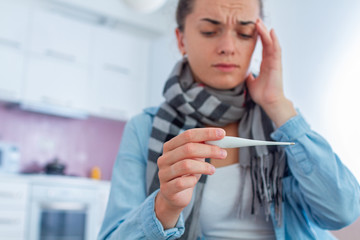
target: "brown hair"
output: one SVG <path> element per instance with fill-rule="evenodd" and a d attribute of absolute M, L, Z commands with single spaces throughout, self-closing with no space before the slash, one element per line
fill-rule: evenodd
<path fill-rule="evenodd" d="M 195 0 L 179 0 L 176 12 L 176 19 L 178 27 L 180 31 L 184 31 L 185 20 L 188 15 L 191 14 L 192 11 L 195 3 Z M 260 18 L 264 19 L 262 18 L 264 17 L 263 10 L 263 2 L 262 0 L 258 0 L 259 2 L 260 14 Z"/>

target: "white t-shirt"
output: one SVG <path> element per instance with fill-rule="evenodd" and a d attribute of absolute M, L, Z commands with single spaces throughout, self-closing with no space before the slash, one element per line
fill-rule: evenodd
<path fill-rule="evenodd" d="M 252 194 L 250 173 L 250 169 L 241 171 L 240 164 L 235 164 L 219 168 L 217 168 L 215 173 L 207 178 L 202 198 L 200 210 L 200 223 L 203 234 L 206 240 L 239 240 L 243 239 L 270 240 L 276 239 L 271 218 L 267 222 L 263 208 L 259 209 L 258 215 L 251 215 L 252 199 Z M 241 192 L 242 179 L 246 179 L 242 197 L 240 196 Z M 245 174 L 244 178 L 241 176 Z"/>

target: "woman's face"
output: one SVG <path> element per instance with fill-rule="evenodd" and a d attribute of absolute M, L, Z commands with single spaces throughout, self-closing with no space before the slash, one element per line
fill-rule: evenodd
<path fill-rule="evenodd" d="M 187 54 L 188 58 L 195 80 L 217 89 L 231 89 L 245 81 L 251 58 L 253 52 L 257 41 L 257 36 L 255 23 L 259 16 L 259 5 L 258 0 L 195 0 L 193 11 L 185 18 L 185 27 L 183 32 L 177 30 L 178 47 L 183 54 Z"/>

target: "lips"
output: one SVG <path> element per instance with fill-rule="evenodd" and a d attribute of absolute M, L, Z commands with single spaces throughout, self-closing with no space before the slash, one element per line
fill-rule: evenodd
<path fill-rule="evenodd" d="M 215 64 L 212 66 L 219 70 L 223 72 L 231 72 L 235 70 L 240 67 L 239 65 L 230 63 L 217 63 L 219 64 Z"/>

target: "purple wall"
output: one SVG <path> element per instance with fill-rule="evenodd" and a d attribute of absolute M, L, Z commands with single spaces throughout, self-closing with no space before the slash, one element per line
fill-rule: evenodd
<path fill-rule="evenodd" d="M 107 180 L 111 178 L 112 167 L 117 153 L 125 123 L 123 122 L 92 117 L 86 120 L 69 119 L 22 111 L 17 109 L 7 109 L 4 103 L 0 103 L 0 137 L 1 141 L 7 141 L 15 143 L 19 146 L 21 153 L 21 168 L 24 169 L 36 164 L 42 167 L 55 157 L 59 158 L 61 162 L 66 164 L 66 174 L 82 176 L 89 176 L 90 169 L 94 166 L 99 166 L 102 172 L 102 179 Z"/>
<path fill-rule="evenodd" d="M 360 219 L 359 217 L 356 221 L 347 227 L 343 229 L 338 231 L 334 231 L 333 234 L 340 240 L 347 240 L 360 239 Z"/>

